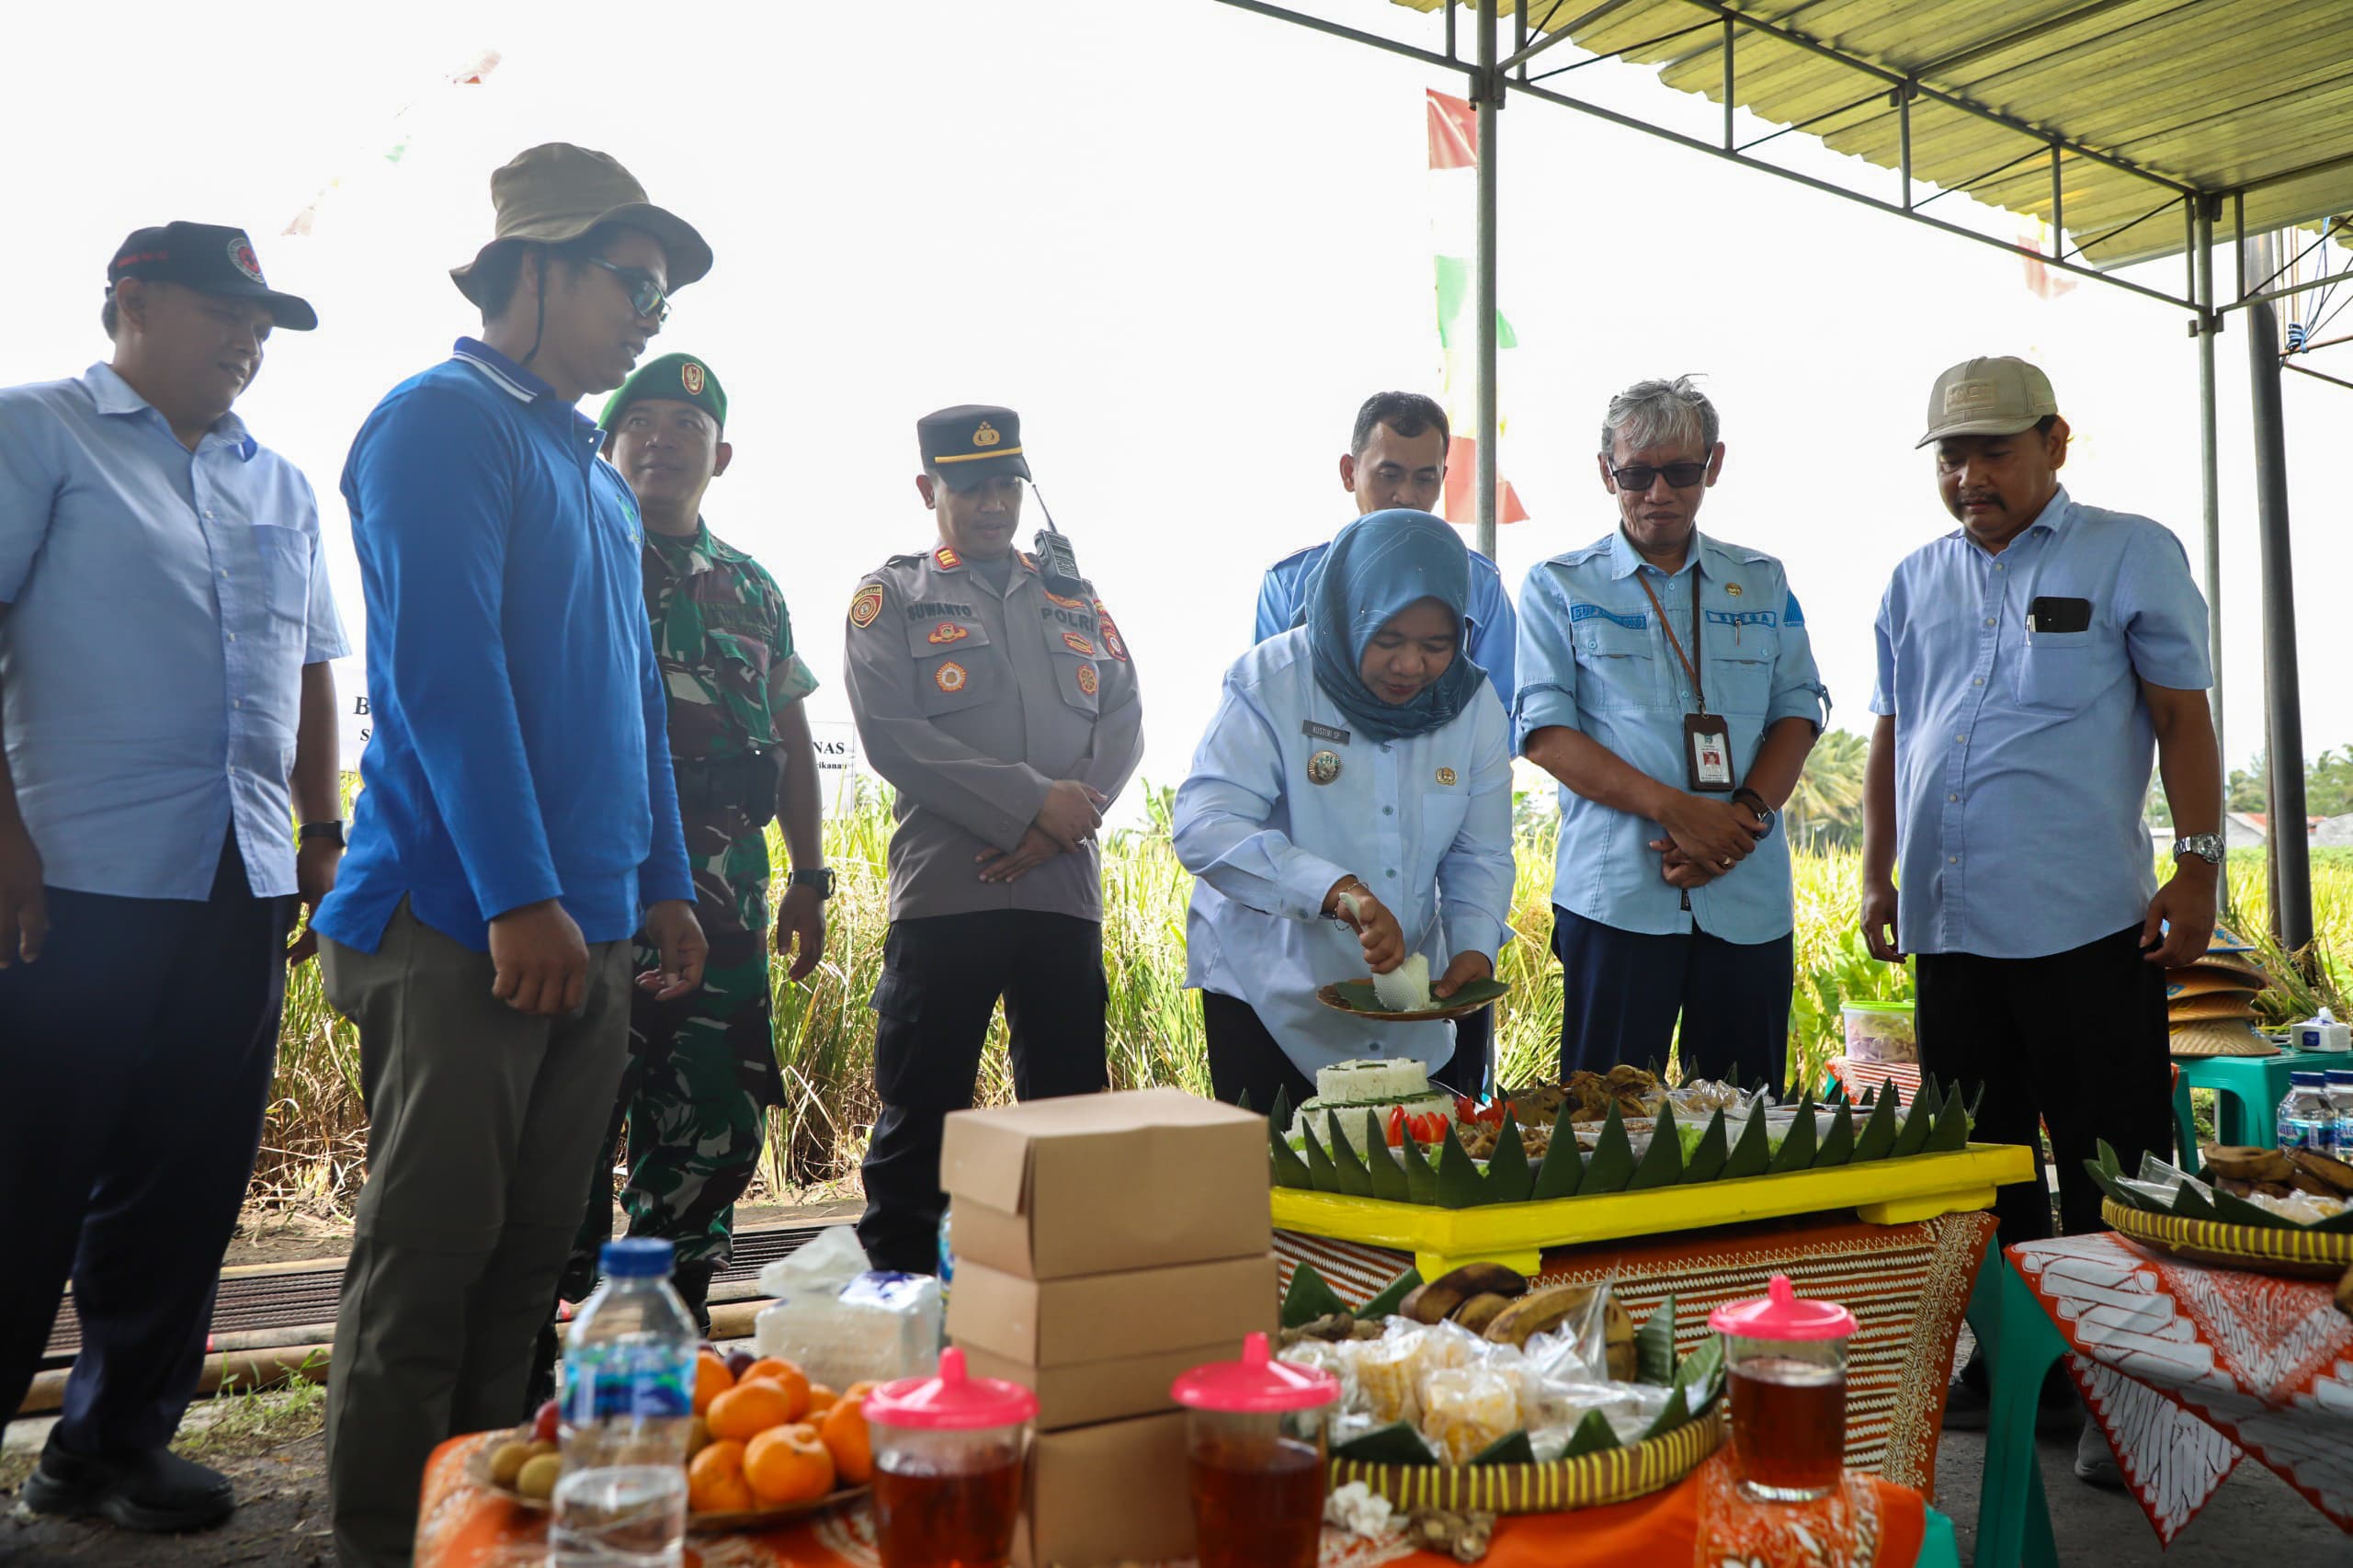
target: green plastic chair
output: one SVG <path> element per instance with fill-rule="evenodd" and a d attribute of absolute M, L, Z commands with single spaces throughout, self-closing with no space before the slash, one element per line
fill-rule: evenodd
<path fill-rule="evenodd" d="M 2029 1289 L 2005 1259 L 1998 1237 L 1987 1247 L 1965 1314 L 1981 1346 L 1991 1382 L 1985 1456 L 1978 1510 L 1975 1561 L 1987 1564 L 2018 1564 L 2021 1568 L 2060 1568 L 2035 1445 L 2039 1396 L 2047 1371 L 2067 1347 Z"/>
<path fill-rule="evenodd" d="M 2177 1062 L 2174 1074 L 2172 1099 L 2177 1134 L 2177 1167 L 2194 1177 L 2200 1171 L 2199 1148 L 2190 1093 L 2191 1083 Z"/>
<path fill-rule="evenodd" d="M 2319 1071 L 2353 1067 L 2353 1057 L 2340 1052 L 2282 1051 L 2271 1057 L 2186 1057 L 2175 1059 L 2181 1074 L 2176 1095 L 2176 1113 L 2185 1131 L 2185 1142 L 2190 1142 L 2187 1089 L 2193 1086 L 2215 1091 L 2217 1097 L 2217 1137 L 2222 1145 L 2277 1147 L 2276 1110 L 2290 1087 L 2290 1075 L 2294 1071 Z"/>

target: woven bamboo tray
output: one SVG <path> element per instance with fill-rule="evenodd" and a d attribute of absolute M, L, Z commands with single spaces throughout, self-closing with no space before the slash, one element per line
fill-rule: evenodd
<path fill-rule="evenodd" d="M 1719 1447 L 1722 1437 L 1722 1399 L 1706 1413 L 1664 1436 L 1626 1447 L 1543 1464 L 1505 1465 L 1397 1465 L 1336 1459 L 1330 1467 L 1334 1487 L 1359 1481 L 1401 1509 L 1482 1510 L 1504 1514 L 1554 1513 L 1620 1503 L 1664 1490 L 1687 1477 Z"/>
<path fill-rule="evenodd" d="M 2184 1258 L 2269 1274 L 2335 1280 L 2353 1267 L 2353 1233 L 2280 1227 L 2243 1226 L 2157 1214 L 2126 1207 L 2110 1199 L 2103 1201 L 2102 1215 L 2108 1225 L 2132 1240 Z"/>

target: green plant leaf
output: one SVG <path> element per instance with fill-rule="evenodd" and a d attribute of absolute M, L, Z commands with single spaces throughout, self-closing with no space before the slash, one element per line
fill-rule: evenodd
<path fill-rule="evenodd" d="M 1675 1389 L 1659 1415 L 1643 1433 L 1641 1440 L 1647 1440 L 1664 1436 L 1687 1424 L 1691 1417 L 1686 1392 L 1679 1386 Z"/>
<path fill-rule="evenodd" d="M 1488 1160 L 1486 1172 L 1487 1201 L 1491 1203 L 1517 1203 L 1528 1201 L 1531 1192 L 1533 1175 L 1513 1112 L 1507 1108 L 1499 1128 L 1495 1152 Z"/>
<path fill-rule="evenodd" d="M 1760 1112 L 1749 1116 L 1727 1157 L 1719 1179 L 1729 1180 L 1764 1175 L 1769 1168 L 1771 1154 L 1766 1119 Z"/>
<path fill-rule="evenodd" d="M 1384 1465 L 1429 1465 L 1435 1458 L 1425 1440 L 1410 1424 L 1399 1421 L 1371 1431 L 1332 1449 L 1333 1457 Z"/>
<path fill-rule="evenodd" d="M 1405 1295 L 1424 1282 L 1417 1269 L 1410 1267 L 1393 1279 L 1379 1293 L 1356 1311 L 1355 1315 L 1362 1320 L 1377 1322 L 1395 1312 Z"/>
<path fill-rule="evenodd" d="M 1634 1171 L 1634 1161 L 1620 1109 L 1614 1102 L 1608 1113 L 1592 1155 L 1586 1162 L 1578 1190 L 1580 1197 L 1614 1193 L 1623 1190 Z"/>
<path fill-rule="evenodd" d="M 1768 1165 L 1768 1174 L 1780 1174 L 1808 1169 L 1813 1165 L 1818 1148 L 1813 1100 L 1810 1094 L 1802 1097 L 1798 1111 L 1779 1150 L 1775 1152 Z"/>
<path fill-rule="evenodd" d="M 1621 1447 L 1613 1428 L 1599 1409 L 1588 1409 L 1575 1428 L 1563 1454 L 1563 1459 L 1575 1458 L 1589 1453 L 1612 1450 Z"/>
<path fill-rule="evenodd" d="M 1966 1148 L 1970 1129 L 1968 1109 L 1957 1091 L 1944 1101 L 1927 1142 L 1925 1152 L 1940 1153 L 1961 1152 Z"/>
<path fill-rule="evenodd" d="M 1435 1205 L 1438 1201 L 1438 1176 L 1417 1141 L 1408 1138 L 1401 1147 L 1410 1202 L 1425 1205 Z"/>
<path fill-rule="evenodd" d="M 1677 1361 L 1675 1347 L 1676 1301 L 1671 1293 L 1665 1297 L 1635 1334 L 1636 1381 L 1661 1386 L 1675 1382 Z"/>
<path fill-rule="evenodd" d="M 2294 1221 L 2218 1188 L 2214 1190 L 2211 1203 L 2208 1204 L 2189 1184 L 2184 1183 L 2178 1190 L 2174 1210 L 2175 1216 L 2185 1219 L 2210 1219 L 2234 1225 L 2283 1229 L 2301 1229 Z"/>
<path fill-rule="evenodd" d="M 1890 1152 L 1890 1158 L 1908 1157 L 1921 1153 L 1926 1147 L 1934 1126 L 1933 1111 L 1927 1107 L 1925 1095 L 1912 1105 L 1904 1116 L 1903 1123 Z"/>
<path fill-rule="evenodd" d="M 1720 1106 L 1712 1115 L 1678 1179 L 1678 1185 L 1694 1185 L 1720 1178 L 1728 1155 L 1729 1145 L 1724 1111 Z"/>
<path fill-rule="evenodd" d="M 1370 1194 L 1374 1199 L 1403 1203 L 1411 1201 L 1410 1187 L 1405 1169 L 1400 1162 L 1400 1155 L 1388 1148 L 1383 1139 L 1368 1142 L 1365 1162 L 1369 1173 Z M 1367 1111 L 1369 1121 L 1373 1113 Z"/>
<path fill-rule="evenodd" d="M 1724 1342 L 1721 1335 L 1711 1332 L 1692 1352 L 1683 1358 L 1677 1369 L 1675 1383 L 1688 1395 L 1694 1415 L 1704 1415 L 1721 1392 L 1723 1378 Z"/>
<path fill-rule="evenodd" d="M 1329 1153 L 1342 1195 L 1367 1199 L 1372 1196 L 1370 1173 L 1363 1157 L 1358 1154 L 1342 1129 L 1335 1122 Z M 1366 1117 L 1370 1119 L 1371 1114 L 1369 1110 Z"/>
<path fill-rule="evenodd" d="M 1642 1190 L 1676 1186 L 1683 1173 L 1683 1161 L 1671 1103 L 1662 1103 L 1649 1142 L 1627 1185 L 1627 1191 Z"/>
<path fill-rule="evenodd" d="M 1238 1091 L 1234 1103 L 1235 1108 L 1245 1111 L 1256 1110 L 1251 1102 L 1248 1088 L 1245 1086 Z"/>
<path fill-rule="evenodd" d="M 1943 1104 L 1943 1092 L 1938 1079 L 1932 1074 L 1923 1074 L 1922 1087 L 1913 1102 L 1913 1108 L 1915 1112 L 1925 1109 L 1932 1121 Z"/>
<path fill-rule="evenodd" d="M 1309 1166 L 1299 1151 L 1292 1149 L 1283 1131 L 1269 1123 L 1269 1140 L 1272 1178 L 1276 1186 L 1290 1188 L 1313 1190 L 1313 1185 Z"/>
<path fill-rule="evenodd" d="M 1529 1436 L 1524 1429 L 1511 1433 L 1497 1440 L 1467 1461 L 1471 1465 L 1498 1465 L 1534 1464 L 1535 1459 Z"/>
<path fill-rule="evenodd" d="M 1349 1312 L 1347 1304 L 1312 1265 L 1301 1264 L 1295 1269 L 1281 1305 L 1279 1322 L 1284 1328 L 1295 1328 L 1332 1313 Z"/>
<path fill-rule="evenodd" d="M 1887 1157 L 1894 1143 L 1897 1131 L 1897 1097 L 1892 1094 L 1879 1099 L 1858 1134 L 1850 1164 L 1858 1164 Z"/>
<path fill-rule="evenodd" d="M 1461 1144 L 1452 1123 L 1449 1124 L 1444 1134 L 1437 1173 L 1437 1201 L 1438 1206 L 1453 1210 L 1481 1206 L 1487 1201 L 1486 1185 L 1483 1174 Z"/>
<path fill-rule="evenodd" d="M 1842 1101 L 1836 1108 L 1827 1132 L 1824 1133 L 1813 1161 L 1813 1169 L 1834 1168 L 1847 1164 L 1853 1155 L 1855 1138 L 1852 1107 Z"/>
<path fill-rule="evenodd" d="M 1864 1094 L 1859 1104 L 1860 1108 L 1871 1108 L 1875 1106 L 1880 1085 L 1874 1085 L 1866 1087 Z"/>
<path fill-rule="evenodd" d="M 1337 1195 L 1343 1191 L 1333 1160 L 1317 1137 L 1314 1119 L 1309 1119 L 1301 1123 L 1305 1143 L 1304 1154 L 1313 1189 L 1319 1192 Z"/>
<path fill-rule="evenodd" d="M 1290 1103 L 1287 1084 L 1278 1087 L 1273 1106 L 1268 1114 L 1269 1124 L 1279 1132 L 1287 1132 L 1295 1114 L 1295 1108 Z"/>
<path fill-rule="evenodd" d="M 2166 1213 L 2170 1211 L 2131 1188 L 2125 1187 L 2114 1173 L 2105 1169 L 2096 1161 L 2088 1159 L 2083 1162 L 2088 1176 L 2109 1198 L 2127 1209 L 2154 1213 Z"/>
<path fill-rule="evenodd" d="M 1546 1153 L 1535 1174 L 1530 1196 L 1533 1200 L 1544 1201 L 1573 1197 L 1579 1191 L 1584 1173 L 1584 1164 L 1572 1124 L 1564 1117 L 1556 1123 Z"/>

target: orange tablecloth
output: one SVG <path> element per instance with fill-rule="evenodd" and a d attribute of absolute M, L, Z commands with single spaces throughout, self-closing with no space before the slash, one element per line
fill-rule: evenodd
<path fill-rule="evenodd" d="M 1564 1515 L 1513 1517 L 1499 1521 L 1486 1562 L 1493 1568 L 1683 1568 L 1693 1562 L 1703 1493 L 1721 1477 L 1721 1459 L 1677 1487 L 1632 1502 Z M 521 1508 L 469 1478 L 467 1460 L 475 1449 L 504 1435 L 482 1434 L 451 1439 L 438 1448 L 426 1469 L 414 1568 L 545 1568 L 544 1515 Z M 688 1568 L 880 1568 L 869 1517 L 855 1504 L 825 1517 L 753 1535 L 690 1539 Z M 1920 1494 L 1883 1481 L 1850 1472 L 1850 1505 L 1874 1517 L 1875 1549 L 1868 1556 L 1820 1558 L 1824 1568 L 1909 1568 L 1918 1558 L 1926 1518 Z M 1321 1568 L 1453 1568 L 1453 1560 L 1326 1531 Z M 1735 1563 L 1789 1561 L 1742 1557 Z"/>

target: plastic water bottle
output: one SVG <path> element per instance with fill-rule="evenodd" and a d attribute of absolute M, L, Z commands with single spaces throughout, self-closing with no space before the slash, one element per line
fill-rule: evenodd
<path fill-rule="evenodd" d="M 605 1244 L 601 1255 L 603 1282 L 574 1318 L 566 1341 L 561 1392 L 563 1472 L 554 1493 L 549 1540 L 554 1568 L 681 1568 L 688 1494 L 685 1470 L 699 1330 L 669 1282 L 674 1250 L 666 1240 L 631 1239 Z"/>
<path fill-rule="evenodd" d="M 2336 1131 L 2336 1146 L 2333 1152 L 2340 1158 L 2353 1149 L 2353 1069 L 2330 1069 L 2325 1072 L 2326 1093 L 2335 1114 Z"/>
<path fill-rule="evenodd" d="M 2278 1147 L 2283 1150 L 2300 1148 L 2334 1155 L 2336 1145 L 2336 1111 L 2330 1099 L 2324 1073 L 2298 1071 L 2290 1074 L 2291 1088 L 2279 1105 L 2277 1115 Z"/>

